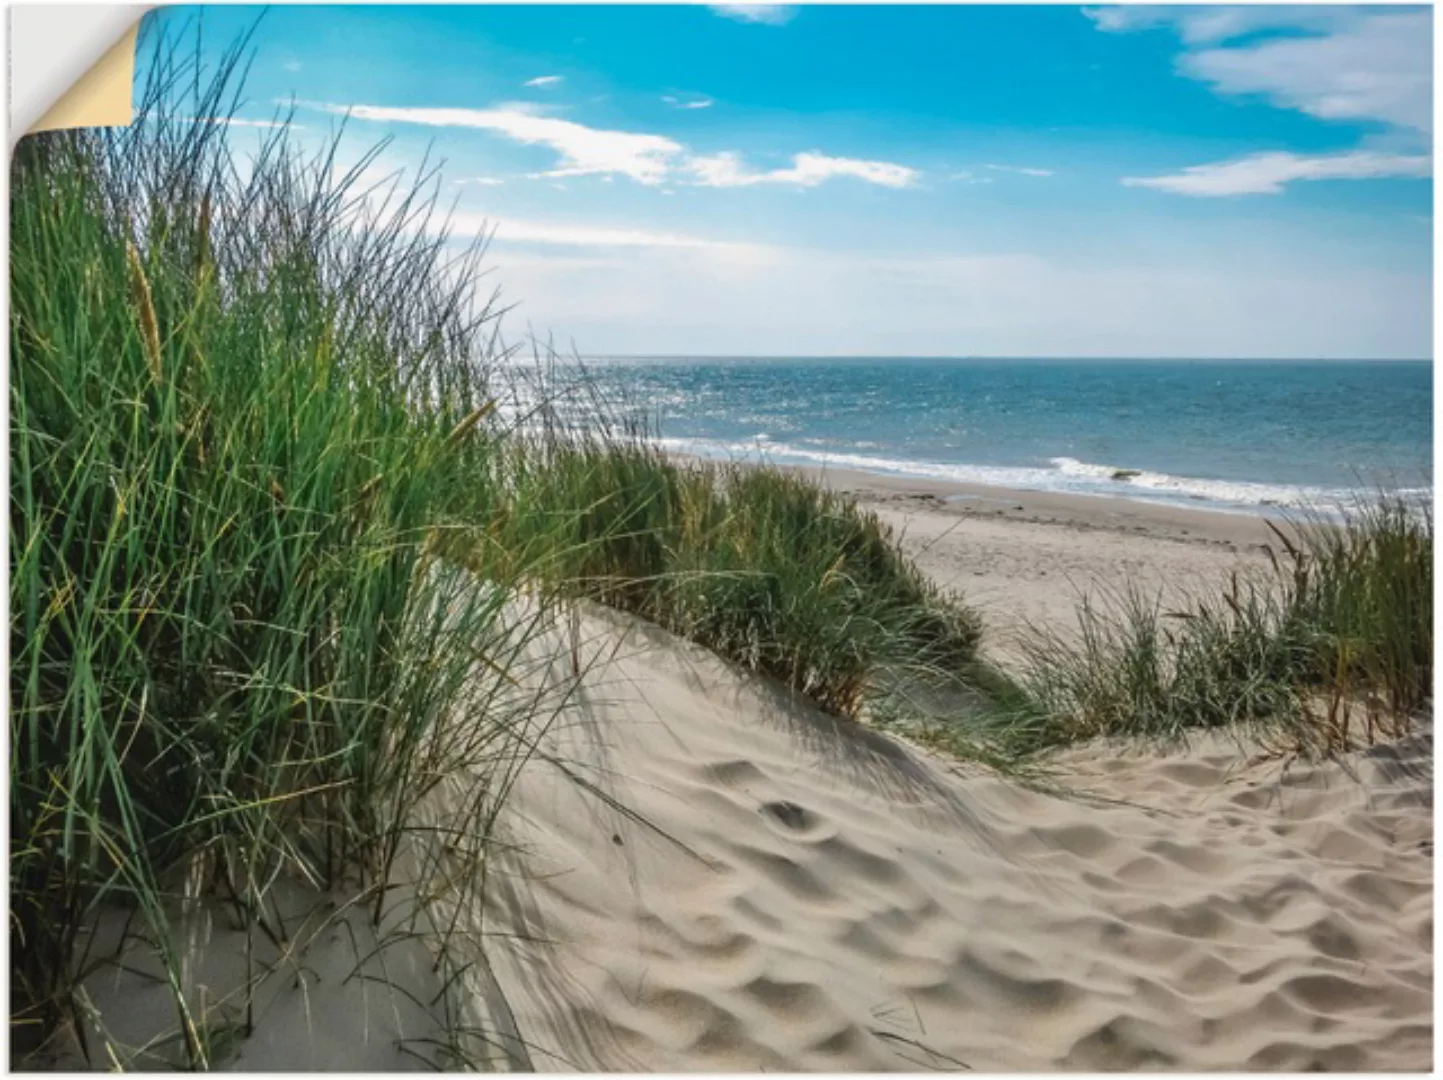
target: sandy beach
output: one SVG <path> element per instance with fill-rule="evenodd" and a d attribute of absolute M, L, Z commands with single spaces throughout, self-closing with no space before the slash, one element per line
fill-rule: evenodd
<path fill-rule="evenodd" d="M 490 903 L 491 960 L 533 1067 L 542 1070 L 1090 1070 L 1425 1069 L 1432 1058 L 1431 735 L 1311 767 L 1212 735 L 1166 752 L 1113 745 L 1081 746 L 1051 760 L 1063 792 L 1035 791 L 824 715 L 764 680 L 740 676 L 712 655 L 649 626 L 606 614 L 586 618 L 589 648 L 609 658 L 588 675 L 550 751 L 616 801 L 608 807 L 545 761 L 530 766 L 515 790 L 510 840 Z M 826 481 L 857 493 L 906 532 L 908 546 L 941 582 L 961 585 L 994 625 L 1067 616 L 1069 586 L 1138 580 L 1176 585 L 1258 561 L 1268 531 L 1256 518 L 1015 492 L 965 491 L 833 472 Z"/>
<path fill-rule="evenodd" d="M 430 892 L 432 924 L 463 927 L 448 943 L 452 980 L 438 976 L 417 936 L 334 929 L 264 982 L 260 1026 L 230 1060 L 239 1069 L 277 1063 L 393 1070 L 431 1061 L 449 1014 L 504 1068 L 564 1071 L 1424 1070 L 1432 1060 L 1432 728 L 1400 742 L 1311 766 L 1212 734 L 1169 749 L 1085 744 L 1048 759 L 1051 777 L 1042 789 L 956 762 L 821 712 L 797 695 L 643 621 L 585 604 L 528 644 L 526 692 L 563 702 L 509 792 L 482 898 L 471 883 Z M 1268 533 L 1260 519 L 1116 501 L 942 485 L 833 472 L 824 482 L 853 493 L 895 525 L 921 566 L 984 610 L 993 654 L 1008 663 L 1007 635 L 1031 620 L 1066 626 L 1078 588 L 1203 585 L 1236 567 L 1260 566 Z M 149 1020 L 165 1014 L 165 989 L 119 973 L 90 980 L 89 993 L 116 1033 L 141 1042 Z M 211 931 L 198 956 L 211 996 L 244 983 L 241 937 Z M 469 798 L 464 777 L 430 806 L 442 818 Z M 363 954 L 376 973 L 345 974 Z"/>
<path fill-rule="evenodd" d="M 987 646 L 996 653 L 1007 653 L 1018 632 L 1033 623 L 1064 630 L 1074 625 L 1077 602 L 1085 594 L 1104 602 L 1132 585 L 1149 595 L 1222 584 L 1233 570 L 1269 567 L 1263 546 L 1277 541 L 1261 516 L 1105 497 L 1019 490 L 836 469 L 801 469 L 836 490 L 847 492 L 893 527 L 905 550 L 940 585 L 961 592 L 967 601 L 984 612 L 988 626 Z"/>
<path fill-rule="evenodd" d="M 705 1071 L 1427 1069 L 1432 1053 L 1431 737 L 1424 736 L 1318 767 L 1290 764 L 1214 737 L 1166 753 L 1083 746 L 1053 761 L 1067 790 L 1044 792 L 953 763 L 823 714 L 765 681 L 740 676 L 714 656 L 647 625 L 596 613 L 585 620 L 588 655 L 608 657 L 581 680 L 571 710 L 516 786 L 488 906 L 488 953 L 530 1066 L 539 1070 Z"/>

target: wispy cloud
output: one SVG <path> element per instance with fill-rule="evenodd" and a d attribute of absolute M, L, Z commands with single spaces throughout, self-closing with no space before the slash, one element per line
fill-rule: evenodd
<path fill-rule="evenodd" d="M 894 163 L 832 157 L 816 152 L 801 153 L 794 156 L 792 167 L 761 172 L 749 171 L 736 153 L 726 153 L 691 158 L 688 163 L 698 185 L 714 187 L 738 187 L 772 183 L 814 187 L 833 177 L 851 177 L 882 186 L 897 188 L 910 186 L 920 176 L 917 170 Z"/>
<path fill-rule="evenodd" d="M 1054 175 L 1054 171 L 1050 169 L 999 164 L 987 164 L 983 167 L 991 170 L 1012 173 L 1034 177 L 1049 177 Z"/>
<path fill-rule="evenodd" d="M 684 146 L 665 136 L 591 128 L 575 122 L 512 108 L 483 109 L 390 107 L 367 105 L 348 106 L 323 104 L 318 108 L 362 120 L 490 130 L 524 144 L 548 146 L 560 156 L 560 166 L 544 174 L 549 177 L 620 174 L 646 185 L 660 185 L 670 173 L 674 160 L 684 153 Z"/>
<path fill-rule="evenodd" d="M 682 109 L 702 109 L 711 107 L 714 103 L 713 99 L 703 97 L 683 98 L 672 95 L 664 95 L 661 100 L 675 108 Z"/>
<path fill-rule="evenodd" d="M 1322 119 L 1379 121 L 1400 128 L 1428 131 L 1432 128 L 1431 12 L 1383 12 L 1355 17 L 1321 37 L 1281 37 L 1245 47 L 1216 47 L 1184 57 L 1181 69 L 1227 95 L 1263 95 L 1279 106 L 1294 108 Z"/>
<path fill-rule="evenodd" d="M 448 218 L 448 226 L 455 235 L 490 233 L 497 243 L 519 243 L 566 247 L 609 248 L 689 249 L 722 252 L 760 252 L 768 250 L 768 246 L 744 241 L 725 240 L 623 225 L 604 225 L 558 222 L 541 222 L 459 213 Z"/>
<path fill-rule="evenodd" d="M 533 116 L 543 116 L 560 114 L 569 111 L 569 106 L 558 103 L 521 100 L 497 102 L 490 109 Z"/>
<path fill-rule="evenodd" d="M 1393 177 L 1424 177 L 1431 173 L 1431 161 L 1427 155 L 1406 155 L 1356 151 L 1337 155 L 1305 156 L 1284 152 L 1262 153 L 1236 160 L 1189 167 L 1176 175 L 1124 178 L 1122 182 L 1126 186 L 1147 187 L 1189 196 L 1208 197 L 1281 193 L 1288 183 L 1307 180 L 1362 179 Z"/>
<path fill-rule="evenodd" d="M 542 88 L 557 86 L 563 82 L 564 77 L 559 75 L 546 75 L 536 77 L 526 81 L 522 84 L 527 87 Z"/>
<path fill-rule="evenodd" d="M 459 186 L 502 186 L 505 182 L 503 179 L 489 176 L 477 176 L 479 177 L 464 178 L 455 180 L 454 183 Z"/>
<path fill-rule="evenodd" d="M 1194 6 L 1146 4 L 1128 4 L 1115 6 L 1086 8 L 1082 12 L 1102 30 L 1109 32 L 1127 32 L 1162 28 L 1174 31 L 1184 43 L 1192 46 L 1212 44 L 1267 30 L 1305 30 L 1324 31 L 1334 24 L 1342 9 L 1323 6 L 1275 5 Z"/>
<path fill-rule="evenodd" d="M 1416 132 L 1432 131 L 1432 12 L 1426 9 L 1292 5 L 1202 8 L 1179 5 L 1175 7 L 1130 6 L 1089 9 L 1085 12 L 1101 30 L 1117 33 L 1163 27 L 1176 33 L 1186 48 L 1176 63 L 1180 73 L 1207 83 L 1221 95 L 1262 96 L 1278 107 L 1295 109 L 1323 119 L 1373 121 Z"/>
<path fill-rule="evenodd" d="M 790 21 L 797 13 L 794 5 L 759 3 L 735 3 L 733 4 L 716 4 L 710 5 L 712 11 L 719 15 L 740 21 L 770 25 L 782 25 Z"/>
<path fill-rule="evenodd" d="M 895 189 L 910 186 L 921 175 L 915 168 L 889 162 L 833 157 L 814 151 L 794 155 L 792 167 L 760 172 L 748 170 L 738 154 L 692 155 L 684 145 L 666 136 L 592 128 L 576 122 L 538 114 L 534 108 L 512 105 L 488 109 L 394 107 L 313 103 L 309 106 L 361 120 L 481 129 L 495 132 L 524 144 L 548 146 L 561 157 L 558 167 L 529 175 L 546 179 L 592 175 L 605 176 L 622 175 L 648 186 L 659 186 L 672 179 L 712 187 L 743 187 L 761 184 L 789 184 L 810 188 L 836 177 L 848 177 Z"/>
<path fill-rule="evenodd" d="M 286 128 L 292 130 L 305 130 L 304 125 L 296 124 L 287 120 L 273 120 L 249 119 L 234 117 L 195 117 L 185 116 L 173 118 L 178 122 L 185 123 L 205 123 L 222 126 L 264 129 L 275 129 Z"/>
<path fill-rule="evenodd" d="M 1280 150 L 1190 167 L 1175 175 L 1125 178 L 1122 183 L 1201 197 L 1280 193 L 1293 181 L 1428 176 L 1431 171 L 1429 158 L 1432 124 L 1431 10 L 1328 6 L 1167 7 L 1138 5 L 1085 10 L 1099 28 L 1112 33 L 1162 28 L 1176 33 L 1185 47 L 1176 62 L 1178 71 L 1227 97 L 1257 98 L 1325 120 L 1364 121 L 1382 125 L 1387 133 L 1350 152 L 1309 156 Z"/>

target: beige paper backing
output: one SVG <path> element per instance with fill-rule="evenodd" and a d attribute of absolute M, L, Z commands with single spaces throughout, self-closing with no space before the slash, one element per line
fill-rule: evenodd
<path fill-rule="evenodd" d="M 128 126 L 132 121 L 132 98 L 136 40 L 139 26 L 139 21 L 119 40 L 29 129 L 29 133 L 68 128 L 114 126 Z"/>

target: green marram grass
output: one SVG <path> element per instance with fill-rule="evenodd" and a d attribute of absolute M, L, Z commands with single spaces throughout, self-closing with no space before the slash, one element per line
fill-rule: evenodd
<path fill-rule="evenodd" d="M 795 473 L 740 465 L 670 459 L 635 432 L 599 438 L 538 436 L 515 442 L 510 460 L 501 462 L 511 494 L 472 548 L 485 564 L 504 552 L 521 553 L 534 564 L 542 550 L 552 587 L 639 615 L 701 644 L 746 669 L 775 677 L 836 714 L 860 719 L 881 690 L 879 680 L 905 673 L 942 679 L 963 676 L 976 668 L 981 626 L 976 614 L 937 588 L 902 554 L 888 527 L 848 498 Z"/>
<path fill-rule="evenodd" d="M 19 149 L 12 178 L 11 449 L 11 894 L 12 1028 L 18 1048 L 36 1043 L 74 1015 L 89 926 L 103 906 L 131 908 L 169 973 L 187 1064 L 214 1065 L 203 1018 L 192 1015 L 171 940 L 176 908 L 197 886 L 264 932 L 266 892 L 282 875 L 328 889 L 362 876 L 380 901 L 418 805 L 441 778 L 484 761 L 520 759 L 531 745 L 517 732 L 552 706 L 511 693 L 529 630 L 511 611 L 586 597 L 652 618 L 845 714 L 859 715 L 880 671 L 895 666 L 942 672 L 972 663 L 979 631 L 975 616 L 928 585 L 874 517 L 790 474 L 671 463 L 601 411 L 559 429 L 545 404 L 507 428 L 498 406 L 511 394 L 495 332 L 496 309 L 478 291 L 480 250 L 447 237 L 430 173 L 408 189 L 366 190 L 359 181 L 378 150 L 342 169 L 339 138 L 308 157 L 281 125 L 243 155 L 223 122 L 237 102 L 243 41 L 208 73 L 174 41 L 154 40 L 133 126 L 32 136 Z M 496 808 L 480 802 L 453 830 L 481 845 Z"/>
<path fill-rule="evenodd" d="M 233 103 L 240 46 L 207 75 L 172 42 L 156 42 L 133 127 L 53 133 L 25 139 L 12 169 L 10 370 L 11 874 L 12 1037 L 31 1045 L 69 1015 L 85 952 L 83 931 L 103 904 L 129 905 L 169 968 L 189 1065 L 209 1065 L 204 1038 L 176 980 L 168 927 L 179 878 L 201 865 L 206 888 L 256 924 L 270 883 L 285 872 L 327 887 L 358 871 L 384 882 L 412 808 L 441 772 L 505 750 L 518 705 L 477 689 L 477 655 L 502 668 L 518 645 L 505 605 L 516 580 L 489 566 L 485 584 L 436 562 L 438 539 L 484 498 L 493 446 L 480 419 L 490 412 L 491 308 L 475 299 L 473 250 L 460 253 L 433 224 L 435 206 L 425 184 L 388 194 L 364 191 L 329 151 L 307 158 L 277 129 L 247 158 L 233 152 L 225 125 L 191 118 L 224 117 Z M 440 718 L 461 707 L 474 717 L 470 739 L 443 738 Z"/>
<path fill-rule="evenodd" d="M 1020 677 L 1029 709 L 998 730 L 999 737 L 1026 752 L 1097 737 L 1174 738 L 1194 729 L 1227 728 L 1265 733 L 1291 751 L 1312 754 L 1336 752 L 1406 733 L 1431 703 L 1433 668 L 1433 529 L 1431 508 L 1382 491 L 1332 515 L 1313 513 L 1273 527 L 1269 572 L 1234 576 L 1221 587 L 1166 606 L 1155 598 L 1130 589 L 1105 606 L 1087 602 L 1079 608 L 1075 634 L 1037 628 L 1029 638 L 1027 671 Z"/>

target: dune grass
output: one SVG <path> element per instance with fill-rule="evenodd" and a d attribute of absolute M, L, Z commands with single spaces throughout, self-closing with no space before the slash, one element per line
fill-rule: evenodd
<path fill-rule="evenodd" d="M 364 192 L 328 151 L 308 159 L 278 129 L 243 157 L 220 122 L 234 101 L 239 45 L 217 72 L 201 73 L 174 43 L 157 42 L 133 127 L 29 136 L 17 150 L 11 188 L 11 989 L 13 1046 L 32 1044 L 70 1014 L 86 951 L 85 928 L 102 904 L 129 905 L 167 964 L 189 1065 L 209 1065 L 204 1034 L 178 981 L 171 930 L 176 898 L 196 880 L 256 925 L 270 884 L 283 872 L 325 887 L 359 871 L 384 883 L 411 809 L 445 769 L 505 752 L 527 705 L 508 700 L 501 676 L 518 634 L 505 609 L 516 579 L 489 565 L 484 583 L 437 562 L 433 549 L 483 493 L 491 447 L 479 419 L 491 410 L 487 352 L 494 312 L 475 296 L 475 258 L 427 226 L 436 208 L 425 183 L 388 195 Z M 474 719 L 463 739 L 439 720 L 458 709 Z"/>
<path fill-rule="evenodd" d="M 1088 601 L 1079 608 L 1076 635 L 1037 628 L 1029 638 L 1027 670 L 1021 680 L 1029 707 L 999 730 L 1006 743 L 1027 752 L 1095 737 L 1173 738 L 1195 728 L 1250 728 L 1281 739 L 1288 750 L 1322 755 L 1404 733 L 1432 697 L 1432 510 L 1382 492 L 1343 511 L 1340 520 L 1314 513 L 1274 528 L 1270 574 L 1232 577 L 1223 587 L 1165 608 L 1158 599 L 1129 591 L 1104 608 Z"/>
<path fill-rule="evenodd" d="M 129 907 L 168 972 L 186 1064 L 211 1066 L 213 1046 L 181 976 L 175 912 L 205 896 L 229 903 L 244 926 L 265 930 L 267 892 L 281 876 L 326 888 L 361 878 L 380 901 L 417 808 L 444 775 L 530 752 L 517 732 L 546 708 L 517 694 L 513 668 L 531 631 L 512 613 L 550 599 L 591 598 L 653 619 L 844 714 L 857 716 L 881 669 L 953 670 L 972 662 L 980 629 L 974 615 L 931 588 L 873 516 L 809 483 L 774 471 L 673 463 L 596 411 L 565 430 L 500 417 L 507 389 L 475 245 L 461 250 L 446 234 L 429 174 L 407 188 L 367 191 L 359 181 L 376 152 L 342 169 L 336 140 L 308 157 L 283 125 L 260 136 L 224 125 L 238 98 L 244 42 L 206 73 L 177 41 L 141 40 L 151 59 L 132 127 L 36 135 L 20 145 L 11 181 L 11 925 L 13 1046 L 34 1045 L 74 1015 L 94 917 L 103 906 Z M 449 825 L 480 861 L 495 807 L 481 800 Z"/>
<path fill-rule="evenodd" d="M 777 678 L 836 714 L 859 718 L 878 690 L 877 679 L 902 672 L 962 674 L 975 664 L 981 625 L 973 611 L 941 593 L 902 553 L 888 527 L 850 500 L 796 474 L 770 468 L 668 458 L 638 434 L 592 439 L 538 437 L 519 445 L 508 474 L 512 495 L 478 538 L 477 548 L 526 553 L 549 552 L 547 580 L 555 587 L 642 616 L 719 653 L 739 666 Z"/>

